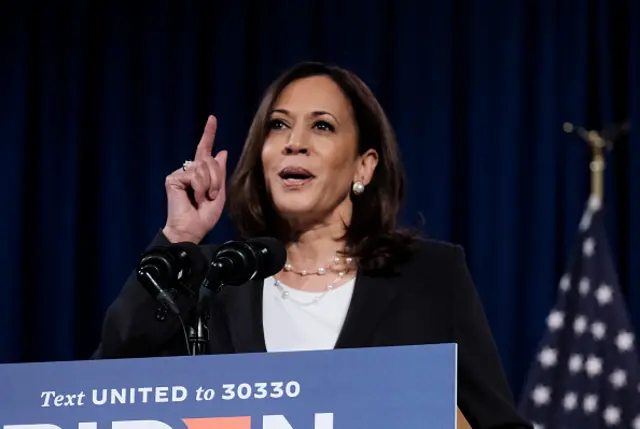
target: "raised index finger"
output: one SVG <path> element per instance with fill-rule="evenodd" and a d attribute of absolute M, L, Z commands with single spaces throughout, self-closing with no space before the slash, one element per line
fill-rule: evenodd
<path fill-rule="evenodd" d="M 207 156 L 211 156 L 215 137 L 217 128 L 217 120 L 214 115 L 210 115 L 208 119 L 202 136 L 197 148 L 195 156 L 195 160 L 204 160 Z"/>

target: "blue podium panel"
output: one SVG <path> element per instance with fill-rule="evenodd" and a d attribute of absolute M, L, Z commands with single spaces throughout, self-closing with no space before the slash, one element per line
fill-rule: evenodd
<path fill-rule="evenodd" d="M 457 349 L 455 344 L 445 344 L 300 352 L 240 354 L 207 356 L 16 364 L 0 365 L 0 423 L 4 429 L 330 429 L 454 429 L 456 421 Z"/>

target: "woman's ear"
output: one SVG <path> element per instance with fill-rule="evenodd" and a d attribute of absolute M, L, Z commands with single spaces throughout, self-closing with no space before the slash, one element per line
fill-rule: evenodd
<path fill-rule="evenodd" d="M 359 181 L 366 186 L 371 182 L 374 172 L 379 160 L 378 153 L 373 149 L 369 149 L 363 154 L 359 156 L 357 161 L 358 163 L 356 171 L 356 175 L 353 180 L 354 182 Z"/>

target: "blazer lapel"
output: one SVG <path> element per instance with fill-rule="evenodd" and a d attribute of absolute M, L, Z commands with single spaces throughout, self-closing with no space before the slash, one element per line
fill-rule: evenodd
<path fill-rule="evenodd" d="M 381 277 L 373 277 L 365 274 L 362 274 L 357 277 L 352 298 L 343 327 L 337 341 L 335 348 L 345 348 L 366 347 L 370 336 L 376 324 L 393 299 L 396 295 L 398 286 L 391 278 Z"/>
<path fill-rule="evenodd" d="M 263 317 L 263 300 L 264 280 L 260 279 L 253 281 L 250 288 L 252 312 L 254 316 L 251 321 L 252 332 L 251 345 L 255 352 L 266 352 L 267 350 L 264 332 Z"/>
<path fill-rule="evenodd" d="M 266 352 L 266 346 L 264 334 L 263 320 L 263 307 L 262 309 L 264 281 L 260 279 L 256 279 L 240 287 L 228 311 L 228 316 L 230 320 L 230 329 L 235 353 L 243 353 Z"/>

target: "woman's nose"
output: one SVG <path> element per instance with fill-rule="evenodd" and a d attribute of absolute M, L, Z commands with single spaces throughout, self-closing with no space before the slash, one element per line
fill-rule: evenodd
<path fill-rule="evenodd" d="M 307 141 L 303 132 L 295 132 L 295 130 L 290 133 L 289 138 L 285 146 L 284 150 L 285 154 L 293 155 L 294 154 L 306 154 L 309 150 L 308 146 Z"/>

